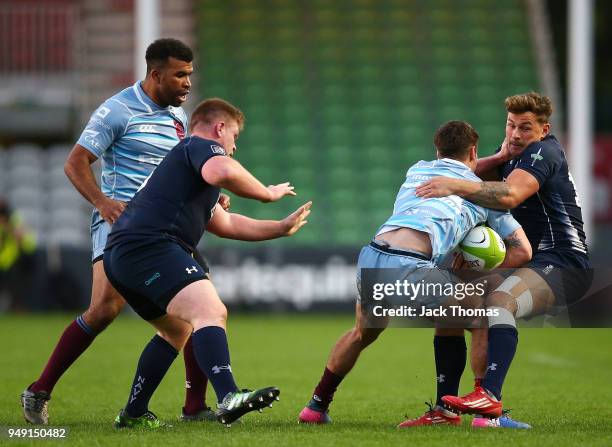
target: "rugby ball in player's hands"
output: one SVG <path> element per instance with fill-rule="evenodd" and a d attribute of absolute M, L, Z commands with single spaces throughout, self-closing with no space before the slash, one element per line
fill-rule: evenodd
<path fill-rule="evenodd" d="M 500 236 L 492 229 L 486 226 L 478 226 L 470 230 L 459 245 L 459 249 L 466 263 L 469 268 L 478 271 L 487 271 L 496 268 L 504 261 L 506 252 L 505 244 Z"/>

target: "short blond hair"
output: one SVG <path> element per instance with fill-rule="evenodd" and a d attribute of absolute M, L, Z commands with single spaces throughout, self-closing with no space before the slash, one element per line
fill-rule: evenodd
<path fill-rule="evenodd" d="M 520 94 L 507 97 L 505 101 L 505 105 L 507 112 L 517 114 L 531 112 L 536 116 L 538 121 L 542 124 L 548 123 L 550 117 L 553 111 L 551 99 L 536 92 L 530 92 L 528 93 Z"/>
<path fill-rule="evenodd" d="M 192 114 L 190 122 L 190 128 L 193 129 L 199 122 L 203 122 L 207 124 L 211 124 L 217 120 L 222 119 L 235 121 L 238 125 L 240 130 L 244 129 L 245 117 L 242 111 L 225 100 L 218 98 L 210 98 L 203 101 L 197 105 Z"/>

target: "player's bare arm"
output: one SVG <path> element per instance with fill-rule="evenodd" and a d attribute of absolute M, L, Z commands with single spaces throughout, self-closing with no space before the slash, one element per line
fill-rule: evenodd
<path fill-rule="evenodd" d="M 109 198 L 103 194 L 95 179 L 91 166 L 97 159 L 95 155 L 77 143 L 70 153 L 65 163 L 64 168 L 65 173 L 71 182 L 82 196 L 96 208 L 97 208 L 104 220 L 111 224 L 113 224 L 126 207 L 126 202 L 117 201 Z"/>
<path fill-rule="evenodd" d="M 234 213 L 228 213 L 219 205 L 217 205 L 213 216 L 207 227 L 208 231 L 220 237 L 224 238 L 247 241 L 259 241 L 273 239 L 293 235 L 303 226 L 307 223 L 306 219 L 310 213 L 312 202 L 308 202 L 300 207 L 294 212 L 282 220 L 259 220 L 250 218 L 246 216 Z"/>
<path fill-rule="evenodd" d="M 532 254 L 532 248 L 526 235 L 523 229 L 519 228 L 503 240 L 506 246 L 506 255 L 504 261 L 498 268 L 517 268 L 522 266 L 531 260 Z"/>
<path fill-rule="evenodd" d="M 458 195 L 484 207 L 495 209 L 512 209 L 516 207 L 539 190 L 539 184 L 535 177 L 522 169 L 515 169 L 510 175 L 505 182 L 473 182 L 468 180 L 456 179 L 445 177 L 436 177 L 416 187 L 416 195 L 425 198 L 443 197 L 451 195 Z"/>
<path fill-rule="evenodd" d="M 204 180 L 211 185 L 226 189 L 242 197 L 249 198 L 265 202 L 272 202 L 277 201 L 286 195 L 296 195 L 294 188 L 289 182 L 266 187 L 258 180 L 238 162 L 228 157 L 213 157 L 204 164 L 201 171 L 201 174 Z"/>

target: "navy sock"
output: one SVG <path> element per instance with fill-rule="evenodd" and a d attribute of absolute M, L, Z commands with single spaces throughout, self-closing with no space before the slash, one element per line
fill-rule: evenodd
<path fill-rule="evenodd" d="M 502 327 L 494 326 L 489 329 L 488 336 L 488 362 L 487 371 L 482 383 L 483 387 L 494 395 L 499 401 L 501 398 L 501 392 L 504 381 L 516 351 L 518 340 L 518 332 L 516 328 L 505 326 Z"/>
<path fill-rule="evenodd" d="M 192 336 L 192 341 L 194 353 L 199 366 L 209 379 L 216 393 L 218 402 L 221 402 L 227 394 L 238 390 L 231 371 L 229 351 L 226 334 L 223 328 L 215 326 L 208 326 L 195 331 Z"/>
<path fill-rule="evenodd" d="M 443 407 L 442 397 L 446 395 L 457 396 L 459 391 L 459 383 L 466 364 L 467 353 L 465 338 L 462 336 L 434 336 L 434 347 L 437 381 L 437 393 L 436 404 Z"/>
<path fill-rule="evenodd" d="M 138 417 L 144 414 L 148 409 L 149 402 L 153 394 L 178 354 L 177 350 L 165 340 L 156 334 L 144 349 L 140 357 L 132 386 L 132 390 L 125 409 L 126 413 L 131 417 Z"/>

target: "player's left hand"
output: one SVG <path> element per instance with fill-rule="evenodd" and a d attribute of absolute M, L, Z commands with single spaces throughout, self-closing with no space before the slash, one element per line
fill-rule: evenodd
<path fill-rule="evenodd" d="M 282 233 L 283 236 L 290 236 L 297 232 L 299 229 L 307 223 L 306 219 L 310 213 L 312 201 L 310 201 L 303 205 L 294 212 L 281 221 L 281 225 L 283 230 Z"/>
<path fill-rule="evenodd" d="M 456 193 L 455 186 L 455 179 L 447 177 L 440 176 L 432 178 L 428 181 L 423 183 L 417 187 L 415 193 L 417 197 L 426 198 L 432 198 L 445 197 Z"/>
<path fill-rule="evenodd" d="M 230 198 L 227 194 L 220 193 L 219 199 L 218 201 L 219 205 L 223 208 L 223 210 L 227 211 L 229 210 L 231 205 L 230 202 Z"/>

